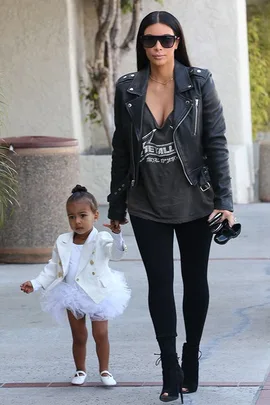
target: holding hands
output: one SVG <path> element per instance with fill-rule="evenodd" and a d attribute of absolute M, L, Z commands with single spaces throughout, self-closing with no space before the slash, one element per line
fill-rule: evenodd
<path fill-rule="evenodd" d="M 33 292 L 34 291 L 33 286 L 31 282 L 32 281 L 27 281 L 23 283 L 20 286 L 21 291 L 22 291 L 28 294 Z"/>
<path fill-rule="evenodd" d="M 123 225 L 128 223 L 128 220 L 126 219 L 122 221 L 114 220 L 110 220 L 110 224 L 103 224 L 104 226 L 108 228 L 114 233 L 119 234 L 121 231 L 121 226 L 119 225 Z"/>

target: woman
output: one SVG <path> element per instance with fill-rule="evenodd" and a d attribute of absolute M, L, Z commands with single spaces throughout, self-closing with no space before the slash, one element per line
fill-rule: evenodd
<path fill-rule="evenodd" d="M 163 385 L 160 400 L 166 402 L 176 400 L 183 393 L 196 392 L 198 385 L 198 359 L 199 347 L 208 308 L 209 296 L 207 273 L 210 246 L 212 238 L 208 223 L 217 213 L 222 212 L 221 221 L 227 219 L 231 227 L 234 223 L 232 198 L 223 113 L 211 74 L 208 70 L 191 67 L 187 53 L 182 28 L 174 16 L 166 12 L 152 12 L 142 20 L 137 37 L 137 62 L 138 72 L 125 75 L 119 79 L 116 87 L 115 104 L 115 122 L 116 128 L 113 139 L 111 193 L 108 198 L 110 204 L 108 217 L 115 229 L 126 222 L 126 210 L 128 209 L 135 236 L 147 274 L 149 285 L 149 308 L 161 354 Z M 186 334 L 186 342 L 183 347 L 181 368 L 179 364 L 176 351 L 176 313 L 173 289 L 173 237 L 175 231 L 181 255 L 181 268 L 184 288 L 183 311 Z"/>

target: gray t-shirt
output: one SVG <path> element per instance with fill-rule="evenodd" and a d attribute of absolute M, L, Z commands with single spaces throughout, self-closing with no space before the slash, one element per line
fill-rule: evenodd
<path fill-rule="evenodd" d="M 167 118 L 163 125 L 159 127 L 147 104 L 145 104 L 144 115 L 142 145 L 139 168 L 139 180 L 137 186 L 129 190 L 128 197 L 128 208 L 129 214 L 146 219 L 166 223 L 173 223 L 177 224 L 194 220 L 209 215 L 213 209 L 213 199 L 214 195 L 212 189 L 202 192 L 198 186 L 191 186 L 184 175 L 183 169 L 173 142 L 173 111 Z"/>

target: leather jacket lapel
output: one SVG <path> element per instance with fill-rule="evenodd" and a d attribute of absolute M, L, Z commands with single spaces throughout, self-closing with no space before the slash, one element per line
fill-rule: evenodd
<path fill-rule="evenodd" d="M 174 75 L 175 83 L 175 93 L 182 93 L 187 91 L 193 88 L 194 87 L 189 74 L 190 68 L 183 65 L 175 59 Z"/>
<path fill-rule="evenodd" d="M 177 128 L 189 113 L 191 111 L 192 107 L 192 102 L 189 98 L 183 97 L 183 95 L 175 94 L 174 107 L 174 112 L 173 116 L 174 124 L 174 128 Z"/>
<path fill-rule="evenodd" d="M 144 110 L 145 102 L 145 95 L 141 95 L 135 99 L 130 102 L 126 102 L 126 107 L 132 120 L 133 125 L 136 136 L 138 141 L 141 139 L 142 133 L 142 127 Z"/>
<path fill-rule="evenodd" d="M 180 124 L 187 115 L 192 108 L 192 99 L 187 96 L 189 95 L 183 94 L 193 88 L 193 85 L 189 73 L 189 68 L 181 64 L 175 59 L 175 67 L 174 71 L 175 87 L 174 111 L 174 124 L 175 128 L 180 125 Z"/>
<path fill-rule="evenodd" d="M 131 118 L 136 136 L 139 141 L 142 135 L 142 128 L 145 100 L 146 92 L 148 83 L 149 71 L 149 67 L 148 67 L 140 71 L 139 71 L 131 83 L 131 84 L 127 90 L 128 94 L 136 95 L 137 97 L 125 103 L 128 112 Z"/>

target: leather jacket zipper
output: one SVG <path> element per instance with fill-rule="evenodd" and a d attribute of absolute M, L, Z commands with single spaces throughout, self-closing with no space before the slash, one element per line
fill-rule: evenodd
<path fill-rule="evenodd" d="M 135 183 L 135 160 L 134 156 L 133 139 L 133 125 L 131 122 L 131 140 L 130 138 L 131 145 L 131 149 L 132 163 L 133 167 L 132 168 L 132 172 L 131 187 L 134 187 Z"/>
<path fill-rule="evenodd" d="M 198 123 L 198 111 L 199 103 L 199 99 L 196 98 L 195 101 L 195 124 L 193 136 L 196 136 Z"/>
<path fill-rule="evenodd" d="M 186 172 L 184 164 L 179 151 L 177 147 L 177 145 L 175 141 L 175 135 L 178 128 L 186 118 L 191 110 L 192 108 L 192 104 L 184 116 L 180 121 L 176 127 L 173 132 L 173 139 L 175 147 L 175 149 L 181 164 L 183 169 L 184 174 L 191 186 L 193 184 Z"/>

